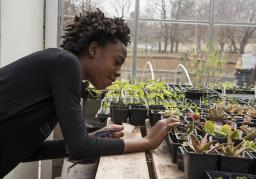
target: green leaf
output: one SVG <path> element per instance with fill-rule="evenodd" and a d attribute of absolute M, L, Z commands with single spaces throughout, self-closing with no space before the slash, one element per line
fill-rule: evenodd
<path fill-rule="evenodd" d="M 231 134 L 231 127 L 228 125 L 226 124 L 222 126 L 220 130 L 220 132 L 224 133 L 226 136 Z"/>
<path fill-rule="evenodd" d="M 205 125 L 204 123 L 204 128 L 205 132 L 206 132 L 212 135 L 214 134 L 215 128 L 214 123 L 210 121 L 206 121 Z"/>

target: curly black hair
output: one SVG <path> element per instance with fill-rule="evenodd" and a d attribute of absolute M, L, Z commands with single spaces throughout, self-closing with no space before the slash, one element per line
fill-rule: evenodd
<path fill-rule="evenodd" d="M 63 42 L 61 46 L 64 49 L 69 51 L 78 56 L 83 54 L 88 47 L 90 43 L 94 41 L 98 42 L 101 47 L 105 46 L 110 42 L 114 42 L 121 41 L 126 47 L 130 42 L 130 30 L 128 26 L 123 18 L 114 17 L 114 18 L 105 17 L 104 13 L 98 9 L 94 12 L 88 12 L 84 15 L 76 16 L 73 23 L 68 25 L 65 29 L 65 35 L 61 38 L 63 38 Z"/>

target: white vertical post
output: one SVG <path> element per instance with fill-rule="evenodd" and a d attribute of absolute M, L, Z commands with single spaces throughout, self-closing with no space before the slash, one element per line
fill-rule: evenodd
<path fill-rule="evenodd" d="M 45 16 L 45 48 L 57 48 L 58 46 L 59 37 L 58 33 L 59 29 L 58 24 L 59 12 L 58 14 L 60 0 L 46 0 L 46 6 L 45 11 L 46 9 Z M 44 160 L 46 161 L 41 161 L 41 172 L 40 179 L 51 179 L 52 177 L 52 160 Z M 48 139 L 51 140 L 53 139 L 53 132 L 49 137 Z"/>

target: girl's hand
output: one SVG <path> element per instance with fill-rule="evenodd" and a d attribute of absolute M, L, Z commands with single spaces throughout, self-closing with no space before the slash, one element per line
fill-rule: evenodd
<path fill-rule="evenodd" d="M 150 133 L 145 137 L 145 141 L 146 139 L 149 146 L 149 149 L 154 149 L 158 147 L 162 142 L 165 138 L 172 127 L 180 125 L 180 123 L 178 119 L 174 118 L 169 118 L 161 120 L 160 120 L 151 128 Z"/>
<path fill-rule="evenodd" d="M 147 150 L 151 150 L 155 149 L 160 145 L 167 135 L 169 131 L 172 127 L 180 125 L 180 123 L 178 119 L 173 118 L 169 118 L 167 119 L 163 119 L 157 122 L 151 129 L 149 134 L 145 137 L 141 139 L 128 139 L 124 140 L 125 145 L 124 152 L 125 153 L 135 152 L 139 152 Z"/>

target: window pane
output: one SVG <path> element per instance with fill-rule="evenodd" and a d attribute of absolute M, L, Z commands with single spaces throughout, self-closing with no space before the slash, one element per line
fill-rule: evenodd
<path fill-rule="evenodd" d="M 183 20 L 207 20 L 208 22 L 209 14 L 209 0 L 196 0 L 198 1 L 192 0 L 140 0 L 140 18 L 145 18 L 162 19 Z"/>
<path fill-rule="evenodd" d="M 110 17 L 122 17 L 122 16 L 126 19 L 132 16 L 131 14 L 134 14 L 135 2 L 135 0 L 65 0 L 64 3 L 63 16 L 63 20 L 62 35 L 64 35 L 64 29 L 68 24 L 73 22 L 75 15 L 83 14 L 87 11 L 94 11 L 98 8 L 104 12 L 105 16 Z M 129 44 L 128 48 L 127 60 L 126 60 L 122 71 L 121 78 L 126 79 L 130 79 L 131 69 L 132 47 L 132 42 L 130 46 Z M 133 42 L 133 32 L 134 20 L 131 19 L 126 21 L 131 30 L 131 39 Z"/>
<path fill-rule="evenodd" d="M 256 23 L 256 1 L 254 0 L 215 0 L 215 21 L 234 22 L 239 23 L 237 22 L 244 23 Z"/>
<path fill-rule="evenodd" d="M 253 51 L 256 47 L 256 40 L 255 42 L 256 34 L 256 28 L 254 27 L 245 27 L 223 26 L 215 26 L 214 31 L 215 31 L 214 36 L 215 47 L 218 48 L 223 55 L 225 60 L 225 63 L 223 67 L 222 81 L 230 81 L 234 83 L 236 83 L 236 79 L 235 75 L 236 71 L 236 68 L 248 68 L 247 62 L 245 63 L 242 62 L 248 55 L 251 56 L 253 52 Z M 255 61 L 256 61 L 256 57 L 255 55 L 254 60 Z M 250 66 L 253 68 L 254 66 L 255 65 Z M 252 62 L 253 65 L 253 60 Z"/>
<path fill-rule="evenodd" d="M 144 64 L 148 61 L 152 63 L 155 74 L 155 79 L 160 79 L 169 82 L 174 82 L 174 79 L 177 65 L 181 63 L 188 67 L 187 62 L 186 54 L 191 52 L 195 48 L 199 52 L 207 42 L 208 36 L 208 26 L 198 25 L 190 25 L 176 24 L 153 22 L 139 22 L 139 33 L 137 53 L 137 61 L 136 78 L 140 81 L 142 77 Z M 149 69 L 147 66 L 144 80 L 151 78 Z"/>

